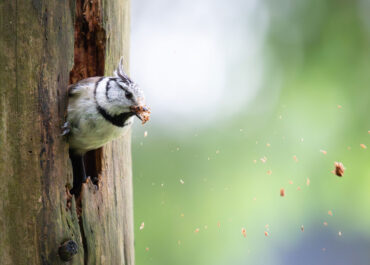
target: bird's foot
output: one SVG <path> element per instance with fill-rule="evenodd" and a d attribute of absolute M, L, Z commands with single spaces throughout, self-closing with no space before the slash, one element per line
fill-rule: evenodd
<path fill-rule="evenodd" d="M 62 134 L 60 135 L 64 136 L 70 133 L 71 127 L 70 129 L 70 124 L 67 120 L 67 122 L 65 122 L 61 129 L 62 129 Z"/>

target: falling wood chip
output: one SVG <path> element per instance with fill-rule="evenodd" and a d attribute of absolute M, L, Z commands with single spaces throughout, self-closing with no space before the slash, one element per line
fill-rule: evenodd
<path fill-rule="evenodd" d="M 261 158 L 260 159 L 262 163 L 266 163 L 267 159 L 265 156 Z"/>
<path fill-rule="evenodd" d="M 327 154 L 327 151 L 326 150 L 322 150 L 321 148 L 320 152 L 325 155 Z"/>
<path fill-rule="evenodd" d="M 244 237 L 245 239 L 247 235 L 246 233 L 246 229 L 244 228 L 242 228 L 241 232 Z"/>
<path fill-rule="evenodd" d="M 345 168 L 344 167 L 342 163 L 340 162 L 336 162 L 334 163 L 335 167 L 335 170 L 332 172 L 335 173 L 338 177 L 342 177 L 344 173 Z"/>

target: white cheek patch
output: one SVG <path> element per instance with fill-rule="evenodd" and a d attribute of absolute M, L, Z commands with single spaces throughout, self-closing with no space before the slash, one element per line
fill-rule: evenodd
<path fill-rule="evenodd" d="M 106 90 L 107 84 L 109 80 L 108 78 L 105 78 L 99 82 L 94 92 L 95 96 L 95 99 L 98 104 L 99 105 L 103 105 L 107 103 L 106 94 Z"/>
<path fill-rule="evenodd" d="M 112 88 L 108 91 L 108 95 L 107 100 L 110 102 L 117 100 L 118 100 L 123 97 L 123 94 L 120 90 L 119 92 L 116 88 Z"/>

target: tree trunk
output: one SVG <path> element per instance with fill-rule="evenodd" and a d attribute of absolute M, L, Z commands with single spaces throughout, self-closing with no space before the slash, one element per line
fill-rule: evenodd
<path fill-rule="evenodd" d="M 66 113 L 68 84 L 87 77 L 97 75 L 111 75 L 118 62 L 121 55 L 128 57 L 129 17 L 129 0 L 71 0 L 67 1 L 53 0 L 1 0 L 0 5 L 0 199 L 0 265 L 67 264 L 117 264 L 134 265 L 130 133 L 99 150 L 91 152 L 86 159 L 89 175 L 100 178 L 98 188 L 90 182 L 83 185 L 80 198 L 72 198 L 68 192 L 72 182 L 72 172 L 68 154 L 68 143 L 60 136 Z M 68 262 L 61 260 L 69 258 L 64 255 L 62 244 L 72 239 L 78 246 L 77 254 Z"/>

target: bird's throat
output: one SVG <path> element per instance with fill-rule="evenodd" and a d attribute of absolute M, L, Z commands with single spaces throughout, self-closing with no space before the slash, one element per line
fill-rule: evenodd
<path fill-rule="evenodd" d="M 104 118 L 106 120 L 115 126 L 120 127 L 124 127 L 127 120 L 135 114 L 132 112 L 125 112 L 120 114 L 112 115 L 110 114 L 104 109 L 100 106 L 96 106 L 98 111 Z"/>

